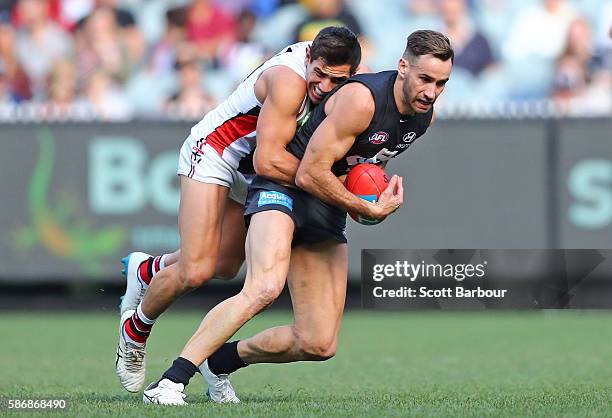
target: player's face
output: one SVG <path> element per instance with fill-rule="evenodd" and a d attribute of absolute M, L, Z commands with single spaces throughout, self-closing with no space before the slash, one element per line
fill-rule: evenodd
<path fill-rule="evenodd" d="M 324 98 L 334 87 L 343 82 L 350 76 L 350 65 L 329 66 L 320 57 L 308 64 L 306 73 L 307 91 L 308 96 L 311 101 L 316 104 L 320 103 Z"/>
<path fill-rule="evenodd" d="M 402 58 L 400 62 L 399 72 L 405 75 L 402 86 L 402 101 L 405 108 L 416 113 L 425 113 L 429 111 L 438 97 L 442 92 L 450 76 L 452 65 L 451 60 L 443 61 L 431 55 L 424 55 L 419 57 L 412 63 Z"/>

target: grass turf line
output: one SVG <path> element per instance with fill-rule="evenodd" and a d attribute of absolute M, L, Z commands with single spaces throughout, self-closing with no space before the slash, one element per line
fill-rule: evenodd
<path fill-rule="evenodd" d="M 196 375 L 187 389 L 189 406 L 180 408 L 143 406 L 140 394 L 129 394 L 122 389 L 114 373 L 114 360 L 118 316 L 109 314 L 70 313 L 2 314 L 0 318 L 0 371 L 0 398 L 66 398 L 70 404 L 68 412 L 55 415 L 124 417 L 281 416 L 522 416 L 612 416 L 611 315 L 607 313 L 552 312 L 506 313 L 382 313 L 353 311 L 345 315 L 337 356 L 328 362 L 281 365 L 254 365 L 236 373 L 232 380 L 243 403 L 236 406 L 210 404 L 202 395 L 205 390 L 201 377 Z M 169 313 L 156 324 L 148 348 L 147 383 L 157 378 L 170 364 L 200 321 L 202 315 L 193 313 Z M 266 327 L 289 323 L 290 313 L 266 312 L 247 324 L 237 336 L 246 337 Z"/>

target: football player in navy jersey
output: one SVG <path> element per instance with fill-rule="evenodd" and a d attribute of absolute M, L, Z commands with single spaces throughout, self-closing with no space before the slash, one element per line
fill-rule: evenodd
<path fill-rule="evenodd" d="M 144 402 L 172 404 L 184 403 L 183 389 L 203 361 L 200 369 L 209 382 L 209 397 L 218 402 L 236 402 L 237 398 L 228 379 L 229 374 L 250 364 L 327 360 L 335 354 L 345 298 L 348 265 L 347 242 L 344 232 L 347 211 L 375 219 L 384 219 L 400 207 L 403 201 L 402 179 L 395 175 L 376 203 L 365 201 L 350 193 L 341 182 L 353 163 L 364 162 L 382 164 L 406 150 L 408 145 L 425 132 L 434 118 L 433 105 L 443 90 L 451 72 L 454 54 L 447 37 L 437 32 L 426 30 L 413 32 L 408 38 L 406 49 L 398 64 L 397 70 L 354 76 L 325 98 L 287 146 L 288 151 L 301 160 L 295 177 L 298 188 L 289 187 L 259 174 L 249 187 L 245 215 L 249 225 L 246 243 L 247 276 L 242 291 L 213 308 L 175 361 L 158 382 L 151 384 L 144 392 Z M 248 339 L 225 343 L 247 321 L 274 301 L 283 289 L 286 281 L 289 285 L 294 311 L 294 324 L 267 329 Z"/>
<path fill-rule="evenodd" d="M 178 220 L 180 237 L 180 251 L 163 256 L 153 257 L 141 252 L 133 253 L 124 259 L 127 286 L 120 310 L 119 338 L 116 355 L 116 372 L 123 387 L 132 393 L 141 390 L 145 380 L 146 360 L 145 345 L 157 318 L 181 295 L 200 286 L 214 276 L 231 278 L 237 273 L 244 259 L 244 247 L 246 232 L 243 215 L 248 183 L 254 167 L 259 173 L 284 183 L 293 183 L 299 160 L 284 148 L 293 137 L 299 122 L 306 116 L 311 104 L 318 104 L 337 85 L 356 72 L 360 62 L 361 50 L 357 38 L 348 28 L 328 27 L 322 30 L 313 41 L 290 45 L 255 69 L 235 90 L 229 97 L 208 113 L 192 128 L 180 151 L 178 169 L 180 177 L 180 203 Z M 253 168 L 253 151 L 255 144 L 258 157 Z"/>

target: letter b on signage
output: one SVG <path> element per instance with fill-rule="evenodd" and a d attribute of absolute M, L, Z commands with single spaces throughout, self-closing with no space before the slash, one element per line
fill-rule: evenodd
<path fill-rule="evenodd" d="M 174 215 L 178 209 L 179 191 L 173 183 L 176 178 L 177 157 L 176 152 L 164 152 L 150 159 L 146 149 L 142 143 L 133 138 L 103 137 L 98 137 L 89 145 L 89 199 L 92 210 L 99 214 L 132 214 L 145 208 L 148 203 L 161 212 Z"/>

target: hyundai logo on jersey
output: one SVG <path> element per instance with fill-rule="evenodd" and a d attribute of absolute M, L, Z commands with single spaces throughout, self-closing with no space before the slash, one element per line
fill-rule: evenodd
<path fill-rule="evenodd" d="M 412 143 L 416 138 L 416 132 L 410 132 L 406 134 L 405 134 L 402 139 L 404 143 Z"/>

